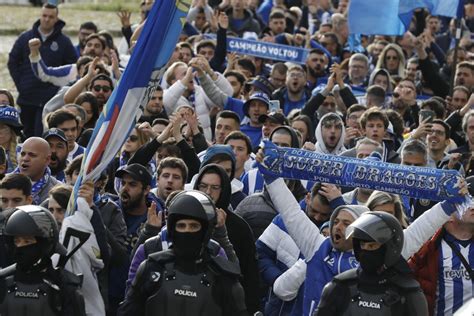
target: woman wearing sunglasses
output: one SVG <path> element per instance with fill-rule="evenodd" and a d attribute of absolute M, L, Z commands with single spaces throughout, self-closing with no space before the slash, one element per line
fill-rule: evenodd
<path fill-rule="evenodd" d="M 149 137 L 142 131 L 138 127 L 138 123 L 133 129 L 130 134 L 123 146 L 120 152 L 120 156 L 115 159 L 118 159 L 118 167 L 117 169 L 121 167 L 126 165 L 131 157 L 137 152 L 137 150 L 149 141 Z M 155 175 L 156 168 L 156 164 L 154 160 L 151 160 L 147 166 L 151 173 Z M 115 191 L 118 192 L 120 191 L 120 179 L 116 178 L 115 181 Z"/>

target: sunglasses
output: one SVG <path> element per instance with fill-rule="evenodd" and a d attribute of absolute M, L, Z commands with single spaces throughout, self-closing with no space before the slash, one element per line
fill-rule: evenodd
<path fill-rule="evenodd" d="M 95 85 L 94 87 L 93 85 L 93 90 L 97 92 L 98 92 L 102 90 L 103 92 L 107 93 L 111 91 L 111 87 L 107 86 L 105 86 Z"/>
<path fill-rule="evenodd" d="M 130 135 L 128 139 L 129 141 L 134 142 L 138 141 L 139 137 L 138 139 L 138 136 L 134 135 Z"/>

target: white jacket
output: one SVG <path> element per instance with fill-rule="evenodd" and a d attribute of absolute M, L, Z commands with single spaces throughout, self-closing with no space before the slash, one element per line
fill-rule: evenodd
<path fill-rule="evenodd" d="M 203 89 L 194 82 L 195 96 L 194 107 L 200 123 L 204 130 L 204 134 L 207 140 L 211 141 L 212 139 L 211 122 L 209 113 L 211 108 L 217 105 L 212 102 L 207 96 Z M 168 89 L 164 90 L 163 99 L 164 106 L 168 115 L 172 114 L 179 105 L 188 105 L 193 106 L 183 95 L 187 88 L 188 87 L 179 80 L 172 84 Z M 215 83 L 225 94 L 232 96 L 233 91 L 232 87 L 225 77 L 222 74 L 216 73 L 218 77 Z"/>
<path fill-rule="evenodd" d="M 100 251 L 93 228 L 90 221 L 93 212 L 89 207 L 87 203 L 83 198 L 79 197 L 77 200 L 78 210 L 72 215 L 64 219 L 59 236 L 60 243 L 64 243 L 65 234 L 68 227 L 71 227 L 80 231 L 90 233 L 90 236 L 86 242 L 69 260 L 66 264 L 65 269 L 76 274 L 82 274 L 83 278 L 82 291 L 85 302 L 86 314 L 92 316 L 105 315 L 105 306 L 99 288 L 97 276 L 97 272 L 101 270 L 104 266 L 102 259 L 100 259 Z M 76 238 L 72 238 L 69 243 L 67 249 L 69 253 L 79 242 Z"/>

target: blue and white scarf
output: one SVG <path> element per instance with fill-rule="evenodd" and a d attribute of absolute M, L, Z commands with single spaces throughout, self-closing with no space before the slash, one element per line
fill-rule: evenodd
<path fill-rule="evenodd" d="M 51 176 L 51 172 L 49 167 L 47 167 L 42 177 L 32 185 L 32 191 L 33 203 L 36 205 L 40 205 L 41 203 L 40 193 L 48 183 Z M 20 173 L 20 169 L 18 167 L 12 172 L 15 173 Z"/>

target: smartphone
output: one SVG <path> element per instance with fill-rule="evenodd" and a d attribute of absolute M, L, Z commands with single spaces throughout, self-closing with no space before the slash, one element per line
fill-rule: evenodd
<path fill-rule="evenodd" d="M 270 100 L 270 112 L 276 112 L 280 110 L 280 101 L 278 100 Z"/>
<path fill-rule="evenodd" d="M 431 110 L 420 110 L 419 114 L 420 122 L 423 122 L 427 120 L 427 123 L 431 123 L 434 119 L 435 117 L 435 113 Z"/>

